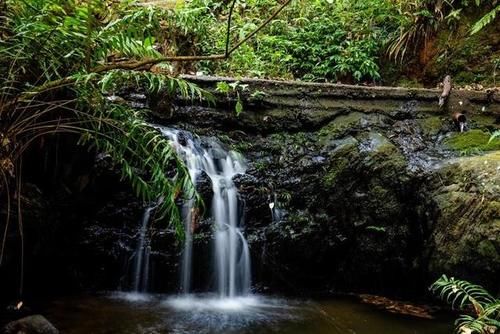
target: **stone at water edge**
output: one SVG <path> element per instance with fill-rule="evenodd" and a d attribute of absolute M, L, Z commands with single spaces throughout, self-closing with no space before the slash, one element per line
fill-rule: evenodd
<path fill-rule="evenodd" d="M 498 277 L 500 270 L 500 150 L 484 155 L 458 158 L 450 161 L 438 170 L 435 179 L 432 183 L 436 185 L 430 194 L 436 214 L 432 222 L 432 232 L 426 242 L 426 247 L 428 259 L 428 270 L 434 278 L 444 273 L 485 286 L 493 293 L 499 292 L 500 288 Z"/>
<path fill-rule="evenodd" d="M 31 316 L 25 317 L 15 321 L 8 323 L 3 329 L 1 333 L 4 334 L 59 334 L 59 331 L 44 317 L 40 315 L 33 315 Z"/>

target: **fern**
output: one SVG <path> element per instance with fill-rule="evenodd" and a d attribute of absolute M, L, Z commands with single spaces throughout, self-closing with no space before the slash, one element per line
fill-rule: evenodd
<path fill-rule="evenodd" d="M 495 20 L 497 13 L 500 12 L 500 4 L 494 8 L 486 14 L 473 25 L 470 31 L 471 34 L 475 34 L 482 30 L 483 28 Z"/>
<path fill-rule="evenodd" d="M 466 281 L 449 278 L 445 274 L 430 286 L 430 290 L 435 294 L 452 306 L 452 308 L 463 310 L 474 309 L 475 317 L 467 314 L 460 316 L 455 323 L 457 333 L 472 333 L 485 334 L 494 333 L 500 326 L 500 300 L 496 299 L 481 286 L 470 283 Z"/>
<path fill-rule="evenodd" d="M 167 76 L 159 64 L 153 73 L 146 70 L 109 69 L 101 71 L 90 71 L 95 67 L 133 59 L 140 60 L 161 57 L 155 47 L 156 36 L 164 11 L 155 8 L 134 6 L 131 1 L 25 0 L 6 0 L 7 9 L 2 19 L 0 28 L 5 39 L 0 40 L 0 68 L 6 75 L 0 77 L 0 106 L 9 104 L 13 108 L 0 108 L 2 119 L 13 120 L 2 124 L 2 132 L 12 144 L 10 152 L 0 152 L 0 159 L 15 162 L 27 145 L 40 135 L 61 132 L 77 133 L 81 135 L 79 143 L 109 154 L 122 171 L 122 178 L 130 183 L 137 197 L 147 202 L 160 200 L 157 216 L 167 219 L 181 236 L 180 214 L 177 205 L 180 200 L 196 197 L 200 202 L 184 165 L 166 139 L 145 121 L 146 116 L 143 112 L 111 102 L 105 97 L 128 87 L 141 88 L 150 93 L 165 91 L 190 99 L 211 99 L 210 95 L 190 82 Z M 38 92 L 59 90 L 75 99 L 69 107 L 47 95 L 48 102 L 35 101 Z M 50 110 L 57 110 L 63 117 L 51 119 Z"/>

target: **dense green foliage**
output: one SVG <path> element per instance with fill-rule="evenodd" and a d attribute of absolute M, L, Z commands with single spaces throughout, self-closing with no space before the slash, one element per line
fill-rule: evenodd
<path fill-rule="evenodd" d="M 359 81 L 363 79 L 380 79 L 378 60 L 381 55 L 384 44 L 390 39 L 398 24 L 396 8 L 391 2 L 385 0 L 355 1 L 346 0 L 336 1 L 315 0 L 311 1 L 293 1 L 280 17 L 263 30 L 257 39 L 239 49 L 228 62 L 208 64 L 201 69 L 211 74 L 244 75 L 264 77 L 300 78 L 310 80 L 334 80 Z M 195 0 L 179 12 L 181 16 L 187 13 L 196 13 L 201 20 L 194 20 L 203 23 L 208 29 L 200 32 L 205 34 L 199 51 L 203 54 L 220 52 L 224 46 L 225 28 L 221 23 L 226 13 L 220 6 L 220 2 L 208 0 Z M 233 20 L 232 39 L 240 39 L 262 22 L 276 6 L 276 2 L 269 0 L 254 0 L 250 1 L 236 1 L 235 15 Z"/>
<path fill-rule="evenodd" d="M 431 285 L 430 290 L 435 294 L 448 303 L 455 309 L 466 311 L 471 311 L 473 315 L 465 314 L 458 319 L 455 324 L 457 333 L 470 334 L 474 333 L 481 334 L 495 333 L 500 327 L 500 300 L 493 297 L 482 287 L 472 284 L 466 281 L 449 278 L 444 275 Z"/>
<path fill-rule="evenodd" d="M 440 31 L 456 31 L 459 25 L 467 25 L 468 35 L 478 31 L 494 21 L 498 6 L 493 8 L 493 2 L 488 0 L 479 1 L 381 0 L 358 1 L 348 0 L 298 0 L 292 2 L 279 17 L 261 32 L 256 39 L 240 48 L 228 61 L 217 63 L 205 63 L 197 69 L 208 74 L 273 78 L 298 79 L 317 81 L 368 82 L 383 82 L 390 78 L 381 78 L 386 72 L 403 74 L 412 66 L 420 71 L 432 58 L 437 59 L 446 58 L 451 51 L 443 44 L 435 51 L 435 42 Z M 176 11 L 176 31 L 193 40 L 188 51 L 200 54 L 220 53 L 224 48 L 228 7 L 232 2 L 223 2 L 215 0 L 192 0 Z M 231 37 L 233 41 L 239 40 L 260 24 L 279 3 L 271 0 L 236 0 Z M 469 22 L 463 17 L 476 17 L 475 12 L 486 14 L 476 22 Z M 466 39 L 470 38 L 457 35 L 453 38 Z"/>
<path fill-rule="evenodd" d="M 30 144 L 39 137 L 47 134 L 67 132 L 82 136 L 80 141 L 110 155 L 115 162 L 121 166 L 124 178 L 129 180 L 138 196 L 148 202 L 161 199 L 159 216 L 168 218 L 181 234 L 180 222 L 176 201 L 181 196 L 194 196 L 188 173 L 167 140 L 145 121 L 145 115 L 133 109 L 113 98 L 115 93 L 131 85 L 136 89 L 140 87 L 149 92 L 156 92 L 163 89 L 189 97 L 202 96 L 203 92 L 191 84 L 164 74 L 161 65 L 151 66 L 161 62 L 162 55 L 153 45 L 160 32 L 160 22 L 167 12 L 149 7 L 136 7 L 130 1 L 18 0 L 5 2 L 5 15 L 2 19 L 0 49 L 0 70 L 3 74 L 0 80 L 0 100 L 2 145 L 0 155 L 3 186 L 8 188 L 10 176 L 20 177 L 20 163 L 23 154 Z"/>

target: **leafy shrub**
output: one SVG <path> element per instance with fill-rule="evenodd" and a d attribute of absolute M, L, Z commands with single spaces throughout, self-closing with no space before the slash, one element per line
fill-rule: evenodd
<path fill-rule="evenodd" d="M 212 74 L 240 76 L 294 78 L 317 81 L 332 80 L 360 81 L 380 79 L 379 63 L 384 45 L 391 37 L 398 24 L 398 19 L 395 4 L 386 0 L 372 0 L 366 1 L 342 0 L 329 1 L 321 0 L 300 0 L 292 2 L 280 17 L 263 30 L 255 40 L 239 49 L 227 62 L 206 64 L 201 67 L 203 71 Z M 179 11 L 179 15 L 200 9 L 212 19 L 203 22 L 211 24 L 203 37 L 199 37 L 200 52 L 204 54 L 218 53 L 224 48 L 225 32 L 224 20 L 227 15 L 227 9 L 214 0 L 195 0 Z M 231 35 L 233 41 L 242 39 L 248 32 L 254 29 L 265 19 L 276 5 L 276 1 L 264 0 L 237 0 Z"/>

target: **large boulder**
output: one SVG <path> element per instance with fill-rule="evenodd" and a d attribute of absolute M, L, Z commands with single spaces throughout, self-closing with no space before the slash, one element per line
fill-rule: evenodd
<path fill-rule="evenodd" d="M 435 177 L 436 187 L 431 194 L 432 201 L 435 208 L 435 218 L 429 227 L 432 232 L 425 246 L 428 253 L 428 270 L 436 277 L 442 273 L 480 282 L 487 285 L 492 291 L 500 289 L 499 283 L 500 271 L 500 150 L 486 155 L 455 159 L 451 161 L 441 168 Z"/>

